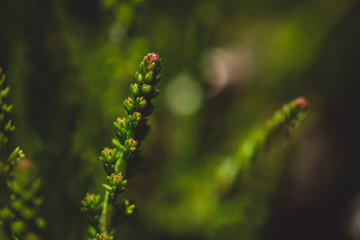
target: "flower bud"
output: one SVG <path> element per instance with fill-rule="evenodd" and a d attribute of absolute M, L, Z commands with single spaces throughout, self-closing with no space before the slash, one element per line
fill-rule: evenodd
<path fill-rule="evenodd" d="M 8 105 L 3 103 L 2 108 L 3 111 L 6 112 L 10 112 L 12 110 L 13 106 L 14 105 Z"/>
<path fill-rule="evenodd" d="M 143 84 L 143 77 L 140 73 L 136 72 L 135 75 L 135 79 L 138 84 Z"/>
<path fill-rule="evenodd" d="M 141 119 L 141 113 L 137 112 L 134 112 L 132 116 L 131 116 L 133 120 L 139 122 Z"/>
<path fill-rule="evenodd" d="M 97 233 L 96 236 L 96 238 L 94 239 L 99 240 L 114 240 L 114 237 L 110 235 L 105 231 L 106 232 L 100 233 L 102 234 Z"/>
<path fill-rule="evenodd" d="M 15 130 L 15 126 L 11 124 L 13 123 L 11 121 L 10 119 L 4 127 L 4 130 L 8 132 L 11 132 Z"/>
<path fill-rule="evenodd" d="M 149 72 L 153 71 L 155 75 L 159 72 L 160 69 L 161 59 L 158 54 L 152 53 L 148 53 L 144 58 L 139 67 L 142 74 L 145 74 Z"/>
<path fill-rule="evenodd" d="M 101 196 L 93 193 L 91 194 L 87 193 L 87 194 L 81 202 L 83 206 L 83 208 L 85 208 L 88 210 L 86 211 L 95 210 L 99 210 L 101 206 Z"/>
<path fill-rule="evenodd" d="M 8 94 L 10 90 L 10 87 L 6 87 L 5 89 L 1 90 L 0 91 L 0 96 L 3 98 L 5 98 Z"/>
<path fill-rule="evenodd" d="M 130 89 L 131 93 L 135 96 L 138 96 L 140 93 L 140 87 L 139 85 L 135 83 L 136 84 L 132 84 L 130 85 Z"/>
<path fill-rule="evenodd" d="M 132 112 L 134 108 L 134 103 L 133 99 L 129 97 L 129 98 L 124 101 L 124 105 L 125 109 L 128 113 Z"/>
<path fill-rule="evenodd" d="M 144 62 L 146 62 L 147 68 L 147 72 L 148 72 L 159 67 L 161 63 L 161 59 L 158 54 L 154 53 L 150 53 L 145 56 L 144 58 Z"/>
<path fill-rule="evenodd" d="M 144 109 L 145 105 L 146 107 L 147 102 L 145 98 L 143 97 L 139 98 L 136 99 L 140 108 L 140 109 Z"/>
<path fill-rule="evenodd" d="M 138 144 L 136 140 L 132 139 L 129 139 L 125 141 L 125 148 L 130 151 L 131 151 L 131 152 L 135 150 L 137 145 Z"/>
<path fill-rule="evenodd" d="M 117 160 L 117 150 L 115 149 L 111 149 L 106 147 L 101 153 L 101 156 L 99 157 L 100 161 L 101 161 L 108 164 L 115 164 Z"/>
<path fill-rule="evenodd" d="M 307 108 L 308 104 L 307 100 L 303 97 L 300 97 L 295 100 L 294 101 L 296 105 L 300 107 L 301 110 L 305 110 Z"/>
<path fill-rule="evenodd" d="M 147 73 L 146 74 L 144 80 L 144 82 L 148 84 L 151 83 L 151 82 L 153 78 L 153 72 L 151 71 Z"/>
<path fill-rule="evenodd" d="M 127 180 L 124 180 L 124 178 L 121 173 L 117 174 L 114 174 L 114 173 L 110 175 L 112 176 L 108 176 L 107 179 L 109 183 L 112 187 L 110 187 L 112 192 L 117 193 L 117 194 L 122 192 L 125 191 L 126 183 L 127 185 Z"/>
<path fill-rule="evenodd" d="M 25 157 L 25 155 L 22 150 L 18 147 L 16 147 L 12 152 L 7 159 L 7 163 L 11 165 L 12 166 L 14 166 L 18 159 L 21 158 Z"/>
<path fill-rule="evenodd" d="M 151 92 L 152 88 L 151 85 L 143 84 L 141 90 L 141 91 L 143 95 L 147 95 Z"/>
<path fill-rule="evenodd" d="M 118 118 L 114 123 L 114 125 L 118 130 L 125 129 L 127 128 L 126 123 L 126 119 L 124 118 Z"/>
<path fill-rule="evenodd" d="M 129 216 L 133 214 L 135 212 L 136 208 L 135 209 L 135 204 L 131 203 L 129 200 L 125 199 L 124 199 L 122 203 L 122 206 L 121 207 L 123 212 L 125 216 Z"/>
<path fill-rule="evenodd" d="M 124 178 L 121 173 L 117 174 L 113 174 L 115 173 L 111 174 L 112 175 L 107 177 L 107 178 L 110 184 L 115 186 L 123 184 L 124 181 L 126 184 L 126 180 L 124 180 Z"/>

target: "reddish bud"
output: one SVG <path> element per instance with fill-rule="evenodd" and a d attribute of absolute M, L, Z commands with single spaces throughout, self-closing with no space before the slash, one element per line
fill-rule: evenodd
<path fill-rule="evenodd" d="M 114 238 L 114 237 L 110 235 L 105 231 L 106 232 L 100 233 L 102 234 L 97 234 L 96 236 L 96 240 L 113 240 Z"/>
<path fill-rule="evenodd" d="M 144 57 L 144 61 L 142 61 L 146 64 L 144 65 L 146 73 L 147 72 L 152 71 L 158 69 L 159 66 L 160 68 L 161 60 L 161 59 L 158 54 L 154 53 L 149 53 Z"/>
<path fill-rule="evenodd" d="M 137 112 L 134 112 L 133 115 L 134 120 L 139 121 L 141 120 L 141 113 Z"/>
<path fill-rule="evenodd" d="M 129 139 L 125 141 L 125 147 L 126 149 L 131 151 L 132 152 L 135 150 L 138 143 L 136 140 L 132 139 Z"/>
<path fill-rule="evenodd" d="M 148 54 L 144 57 L 144 61 L 147 61 L 149 64 L 154 63 L 160 63 L 161 61 L 161 59 L 158 54 L 157 54 L 153 52 Z"/>
<path fill-rule="evenodd" d="M 295 100 L 295 104 L 299 106 L 301 110 L 303 110 L 307 108 L 308 104 L 307 100 L 303 97 L 300 97 Z"/>

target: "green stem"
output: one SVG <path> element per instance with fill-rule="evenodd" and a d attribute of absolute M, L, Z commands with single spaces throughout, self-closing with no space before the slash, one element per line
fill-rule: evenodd
<path fill-rule="evenodd" d="M 112 212 L 112 208 L 113 208 L 112 204 L 110 200 L 109 193 L 110 192 L 106 191 L 105 195 L 103 208 L 100 221 L 100 228 L 102 232 L 109 231 Z"/>
<path fill-rule="evenodd" d="M 116 201 L 111 201 L 109 192 L 107 190 L 105 193 L 104 203 L 102 212 L 100 220 L 100 228 L 101 232 L 106 232 L 104 231 L 110 232 L 112 214 L 113 210 L 113 203 Z M 123 155 L 122 155 L 119 160 L 118 163 L 119 163 L 116 167 L 116 172 L 122 172 L 125 176 L 126 168 L 126 161 L 123 160 Z M 117 195 L 113 197 L 116 199 Z"/>

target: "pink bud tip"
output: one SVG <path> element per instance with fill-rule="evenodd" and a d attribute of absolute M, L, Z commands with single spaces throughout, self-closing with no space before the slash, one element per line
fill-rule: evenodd
<path fill-rule="evenodd" d="M 308 104 L 307 100 L 303 97 L 300 97 L 296 99 L 295 102 L 299 107 L 300 105 L 301 110 L 305 110 L 303 109 L 307 108 Z"/>
<path fill-rule="evenodd" d="M 150 64 L 152 63 L 156 63 L 161 62 L 161 59 L 159 55 L 153 52 L 148 54 L 147 55 L 145 58 Z"/>

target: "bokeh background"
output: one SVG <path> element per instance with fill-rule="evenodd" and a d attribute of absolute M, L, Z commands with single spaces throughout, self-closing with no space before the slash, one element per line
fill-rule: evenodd
<path fill-rule="evenodd" d="M 0 62 L 11 88 L 10 101 L 14 104 L 13 116 L 16 126 L 15 140 L 36 165 L 43 183 L 42 194 L 44 201 L 42 213 L 48 224 L 43 239 L 64 240 L 86 239 L 88 226 L 80 210 L 80 201 L 88 191 L 103 193 L 101 185 L 105 176 L 97 157 L 104 146 L 109 146 L 113 135 L 112 122 L 124 113 L 122 102 L 129 93 L 129 85 L 143 56 L 152 50 L 162 57 L 163 80 L 159 85 L 161 92 L 155 101 L 156 111 L 151 117 L 152 132 L 145 141 L 143 152 L 149 162 L 147 168 L 130 181 L 126 197 L 135 200 L 140 210 L 136 216 L 117 230 L 122 239 L 278 239 L 360 239 L 360 183 L 359 130 L 360 6 L 357 0 L 306 0 L 302 1 L 266 0 L 62 0 L 0 0 Z M 225 186 L 216 183 L 214 169 L 226 176 L 232 174 L 231 161 L 243 140 L 255 129 L 262 127 L 267 119 L 284 104 L 300 96 L 306 96 L 310 105 L 306 120 L 281 144 L 257 162 L 253 170 L 240 179 L 238 188 L 228 194 Z"/>

